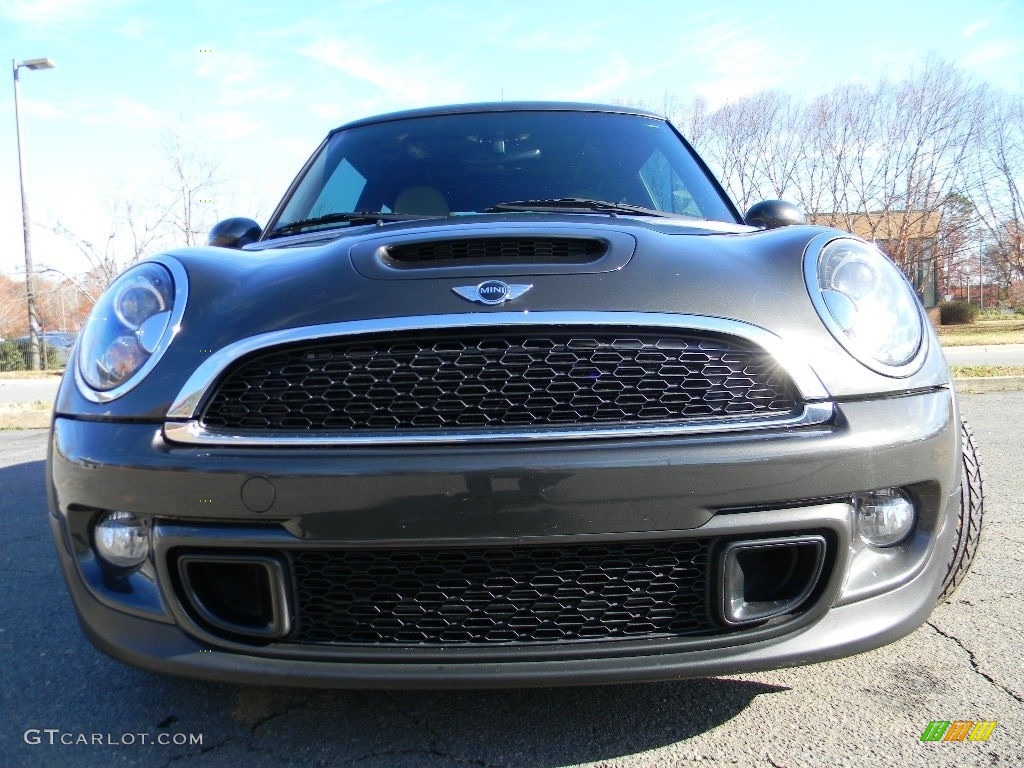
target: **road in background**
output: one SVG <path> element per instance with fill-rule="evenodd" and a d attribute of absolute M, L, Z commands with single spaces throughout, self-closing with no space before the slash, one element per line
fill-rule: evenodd
<path fill-rule="evenodd" d="M 1024 343 L 1015 345 L 1004 345 L 949 347 L 942 348 L 950 365 L 1024 365 Z M 0 377 L 0 404 L 44 402 L 53 403 L 61 379 L 56 376 L 42 378 L 31 378 L 21 379 Z"/>
<path fill-rule="evenodd" d="M 50 404 L 54 401 L 61 378 L 55 375 L 42 378 L 30 378 L 20 379 L 0 377 L 0 404 L 45 402 Z"/>
<path fill-rule="evenodd" d="M 955 347 L 944 347 L 943 351 L 947 360 L 950 365 L 965 365 L 1024 366 L 1024 344 L 971 346 Z"/>

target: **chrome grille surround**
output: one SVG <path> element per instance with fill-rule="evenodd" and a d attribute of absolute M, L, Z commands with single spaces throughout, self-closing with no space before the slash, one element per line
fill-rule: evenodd
<path fill-rule="evenodd" d="M 787 427 L 825 422 L 833 415 L 823 387 L 807 362 L 785 349 L 777 337 L 759 328 L 735 321 L 695 316 L 613 312 L 497 312 L 366 320 L 277 331 L 237 342 L 215 353 L 191 377 L 170 410 L 164 433 L 170 441 L 194 444 L 265 445 L 290 444 L 358 444 L 550 439 L 681 434 Z M 462 424 L 427 423 L 410 428 L 367 424 L 357 428 L 339 422 L 325 423 L 314 429 L 302 422 L 281 422 L 268 428 L 247 428 L 234 424 L 203 423 L 203 417 L 216 389 L 239 361 L 283 348 L 323 349 L 334 344 L 358 344 L 360 339 L 388 335 L 450 338 L 455 333 L 464 336 L 530 336 L 530 331 L 539 335 L 610 335 L 633 347 L 631 336 L 653 333 L 668 337 L 715 338 L 726 341 L 726 357 L 738 348 L 761 356 L 789 380 L 793 407 L 781 412 L 764 408 L 751 413 L 689 413 L 686 418 L 657 417 L 620 420 L 598 417 L 581 424 L 564 416 L 537 425 L 526 419 L 492 423 L 478 414 Z"/>

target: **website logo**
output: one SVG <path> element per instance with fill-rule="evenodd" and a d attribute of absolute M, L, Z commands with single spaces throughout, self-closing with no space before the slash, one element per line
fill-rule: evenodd
<path fill-rule="evenodd" d="M 997 725 L 997 721 L 930 721 L 921 736 L 921 742 L 954 741 L 987 741 Z"/>

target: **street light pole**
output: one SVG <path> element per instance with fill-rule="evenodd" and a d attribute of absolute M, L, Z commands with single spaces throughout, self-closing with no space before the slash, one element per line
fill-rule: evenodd
<path fill-rule="evenodd" d="M 40 370 L 39 326 L 35 303 L 35 291 L 34 268 L 32 256 L 30 222 L 24 179 L 24 158 L 19 103 L 19 69 L 23 67 L 33 70 L 54 68 L 53 62 L 46 58 L 18 61 L 12 60 L 19 176 L 22 210 L 24 248 L 26 275 L 26 291 L 29 331 L 29 366 L 31 370 Z"/>

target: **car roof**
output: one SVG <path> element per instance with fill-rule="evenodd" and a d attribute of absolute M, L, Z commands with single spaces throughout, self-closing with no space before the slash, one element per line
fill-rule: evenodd
<path fill-rule="evenodd" d="M 332 130 L 329 134 L 359 126 L 422 117 L 489 112 L 516 112 L 529 111 L 596 112 L 615 114 L 625 114 L 664 120 L 664 117 L 653 112 L 624 105 L 611 105 L 575 102 L 523 101 L 490 102 L 459 104 L 414 109 L 395 112 L 364 118 L 347 123 Z"/>

